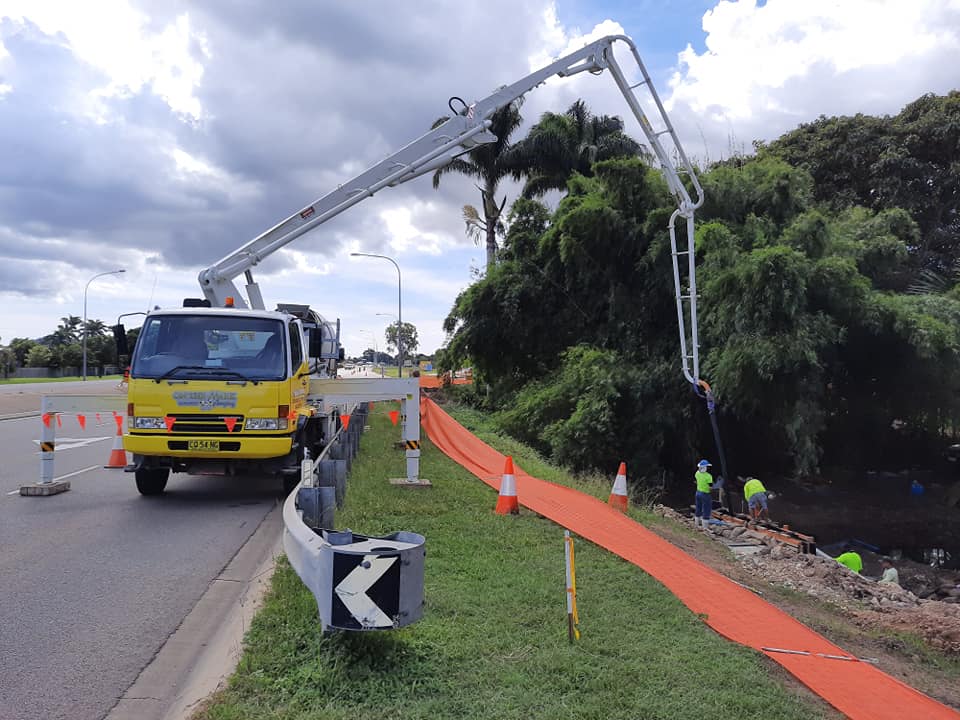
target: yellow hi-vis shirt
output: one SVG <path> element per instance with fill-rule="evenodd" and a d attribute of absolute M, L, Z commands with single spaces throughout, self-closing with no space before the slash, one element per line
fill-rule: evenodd
<path fill-rule="evenodd" d="M 766 489 L 758 479 L 752 478 L 745 483 L 744 490 L 745 499 L 749 501 L 751 496 L 759 492 L 766 492 Z"/>
<path fill-rule="evenodd" d="M 709 493 L 711 490 L 711 486 L 713 481 L 713 477 L 710 473 L 702 471 L 696 471 L 695 478 L 698 492 L 704 492 Z"/>

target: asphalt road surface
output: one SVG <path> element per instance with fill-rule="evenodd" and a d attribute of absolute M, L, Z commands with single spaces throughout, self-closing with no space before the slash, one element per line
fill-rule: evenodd
<path fill-rule="evenodd" d="M 98 720 L 107 714 L 281 497 L 276 480 L 171 475 L 165 495 L 150 498 L 139 496 L 131 473 L 105 468 L 116 427 L 109 416 L 100 427 L 91 419 L 84 430 L 69 416 L 57 432 L 55 478 L 70 477 L 71 491 L 50 497 L 21 497 L 18 487 L 38 480 L 40 418 L 0 419 L 0 720 Z M 105 391 L 102 383 L 88 383 L 80 388 L 93 393 Z M 72 388 L 45 385 L 43 392 L 77 392 Z"/>

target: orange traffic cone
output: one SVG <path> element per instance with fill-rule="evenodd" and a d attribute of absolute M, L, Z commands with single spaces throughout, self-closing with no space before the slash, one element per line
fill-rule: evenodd
<path fill-rule="evenodd" d="M 115 436 L 113 446 L 109 457 L 108 464 L 103 467 L 107 468 L 125 468 L 127 463 L 126 453 L 123 448 L 123 423 L 125 419 L 123 415 L 115 414 L 114 418 L 116 422 L 117 432 Z"/>
<path fill-rule="evenodd" d="M 608 502 L 609 505 L 621 511 L 626 512 L 628 505 L 628 500 L 626 480 L 626 463 L 621 461 L 618 471 Z"/>
<path fill-rule="evenodd" d="M 512 456 L 507 456 L 506 460 L 495 511 L 498 514 L 519 514 L 519 508 Z"/>

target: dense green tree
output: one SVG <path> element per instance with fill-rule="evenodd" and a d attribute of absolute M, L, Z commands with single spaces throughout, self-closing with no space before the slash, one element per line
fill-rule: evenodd
<path fill-rule="evenodd" d="M 17 366 L 22 367 L 27 366 L 27 356 L 30 351 L 37 343 L 33 340 L 25 338 L 15 338 L 11 341 L 9 346 L 15 357 Z"/>
<path fill-rule="evenodd" d="M 839 211 L 856 204 L 876 211 L 893 208 L 905 209 L 918 224 L 920 232 L 907 247 L 913 256 L 915 272 L 921 269 L 950 274 L 960 256 L 960 91 L 953 91 L 944 96 L 926 95 L 909 104 L 896 116 L 879 118 L 859 114 L 852 117 L 821 117 L 813 122 L 804 124 L 767 145 L 760 145 L 761 154 L 775 156 L 808 171 L 814 179 L 816 199 Z"/>
<path fill-rule="evenodd" d="M 82 346 L 77 343 L 62 346 L 55 355 L 58 360 L 59 367 L 66 368 L 79 368 L 82 364 Z M 88 369 L 94 365 L 90 352 L 90 348 L 88 346 Z"/>
<path fill-rule="evenodd" d="M 952 96 L 923 98 L 895 118 L 823 119 L 761 149 L 757 158 L 717 165 L 701 175 L 706 201 L 698 216 L 696 256 L 700 302 L 701 374 L 714 386 L 734 471 L 815 474 L 822 465 L 838 463 L 857 468 L 899 467 L 938 456 L 937 446 L 960 426 L 960 293 L 954 267 L 945 264 L 960 248 L 930 243 L 932 228 L 950 234 L 952 194 L 940 185 L 958 169 L 942 167 L 951 151 Z M 451 339 L 437 363 L 447 368 L 472 365 L 490 390 L 480 398 L 495 409 L 502 426 L 558 460 L 577 468 L 605 467 L 612 455 L 638 464 L 685 472 L 694 456 L 707 453 L 713 445 L 705 415 L 680 373 L 671 257 L 666 225 L 674 205 L 661 175 L 637 159 L 593 163 L 588 173 L 572 173 L 556 211 L 523 197 L 513 205 L 499 265 L 458 297 L 444 325 Z M 906 170 L 926 178 L 935 200 L 919 197 L 919 185 L 902 185 Z M 927 201 L 948 209 L 931 221 Z M 910 151 L 897 161 L 896 147 Z M 934 179 L 931 165 L 944 175 Z"/>
<path fill-rule="evenodd" d="M 43 345 L 35 345 L 28 353 L 26 360 L 27 367 L 35 368 L 42 367 L 50 367 L 54 357 L 53 353 L 50 348 Z"/>
<path fill-rule="evenodd" d="M 402 344 L 406 360 L 414 357 L 419 344 L 417 328 L 412 324 L 405 322 L 403 323 L 395 322 L 386 327 L 385 338 L 389 348 L 393 351 L 399 351 L 398 339 Z"/>

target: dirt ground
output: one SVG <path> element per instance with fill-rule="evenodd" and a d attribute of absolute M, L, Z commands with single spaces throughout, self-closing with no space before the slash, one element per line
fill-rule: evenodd
<path fill-rule="evenodd" d="M 878 668 L 946 704 L 960 711 L 960 603 L 919 597 L 908 588 L 937 597 L 951 597 L 946 590 L 960 589 L 960 571 L 936 571 L 922 564 L 902 559 L 896 562 L 903 587 L 879 584 L 868 575 L 879 576 L 879 556 L 857 549 L 864 558 L 864 575 L 856 575 L 832 559 L 800 554 L 791 547 L 749 537 L 751 532 L 713 525 L 709 534 L 695 529 L 691 519 L 668 507 L 656 506 L 655 511 L 665 519 L 650 528 L 711 567 L 757 593 L 857 657 L 876 661 Z M 726 543 L 754 541 L 759 547 L 755 554 L 735 555 Z"/>

